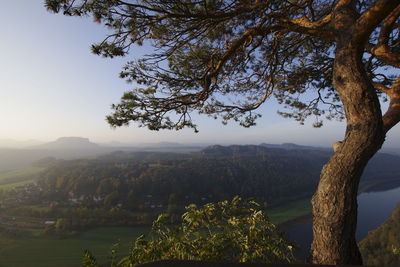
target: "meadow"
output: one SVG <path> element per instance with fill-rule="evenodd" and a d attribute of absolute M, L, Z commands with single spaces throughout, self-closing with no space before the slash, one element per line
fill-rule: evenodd
<path fill-rule="evenodd" d="M 25 231 L 21 230 L 6 232 L 0 232 L 0 267 L 44 267 L 57 266 L 61 267 L 74 266 L 81 266 L 81 258 L 84 250 L 87 249 L 91 251 L 100 262 L 106 262 L 109 255 L 111 245 L 120 240 L 121 246 L 121 255 L 126 254 L 132 241 L 142 234 L 148 233 L 150 229 L 149 225 L 141 227 L 102 227 L 89 230 L 69 236 L 61 237 L 46 237 L 38 235 L 38 231 Z M 310 213 L 310 199 L 303 199 L 294 202 L 273 208 L 267 211 L 268 216 L 273 223 L 278 224 L 289 221 Z"/>
<path fill-rule="evenodd" d="M 29 183 L 32 183 L 38 179 L 38 176 L 40 172 L 44 170 L 44 168 L 40 167 L 27 167 L 29 168 L 20 169 L 12 171 L 2 172 L 0 172 L 0 189 L 8 190 L 13 188 L 19 186 Z"/>
<path fill-rule="evenodd" d="M 307 198 L 285 204 L 269 209 L 267 207 L 267 214 L 270 220 L 275 224 L 279 224 L 290 221 L 295 220 L 295 219 L 311 213 L 311 199 Z"/>
<path fill-rule="evenodd" d="M 121 240 L 121 254 L 127 254 L 130 244 L 139 236 L 149 231 L 150 227 L 101 227 L 66 237 L 47 237 L 39 236 L 37 232 L 19 231 L 13 233 L 9 232 L 4 232 L 0 233 L 0 267 L 45 267 L 56 266 L 60 267 L 81 266 L 81 260 L 84 249 L 90 250 L 101 263 L 107 261 L 111 245 Z"/>

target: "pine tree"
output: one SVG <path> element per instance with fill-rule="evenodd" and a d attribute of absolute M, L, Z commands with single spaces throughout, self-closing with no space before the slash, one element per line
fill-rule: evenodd
<path fill-rule="evenodd" d="M 302 122 L 309 116 L 316 116 L 315 127 L 322 126 L 321 118 L 334 119 L 346 119 L 347 127 L 344 140 L 337 146 L 334 154 L 322 170 L 318 189 L 313 198 L 313 234 L 312 255 L 314 263 L 329 264 L 360 264 L 362 260 L 355 239 L 357 215 L 357 189 L 362 172 L 368 161 L 380 148 L 384 142 L 386 133 L 400 121 L 400 78 L 395 74 L 400 65 L 399 26 L 400 0 L 229 0 L 178 0 L 174 1 L 134 0 L 47 0 L 46 5 L 49 10 L 73 16 L 93 15 L 95 21 L 104 24 L 113 31 L 104 41 L 92 47 L 93 52 L 106 57 L 125 56 L 134 45 L 150 45 L 155 48 L 154 53 L 126 64 L 120 76 L 134 83 L 134 89 L 123 95 L 120 103 L 113 106 L 114 111 L 107 119 L 110 124 L 116 127 L 135 122 L 152 130 L 192 128 L 197 131 L 197 127 L 191 116 L 193 112 L 221 118 L 225 123 L 229 120 L 237 121 L 246 128 L 252 126 L 260 115 L 256 109 L 273 97 L 283 106 L 282 115 Z M 388 111 L 382 114 L 379 97 L 390 99 Z"/>

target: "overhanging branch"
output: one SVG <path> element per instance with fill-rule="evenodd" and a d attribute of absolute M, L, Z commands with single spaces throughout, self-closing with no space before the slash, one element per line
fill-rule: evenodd
<path fill-rule="evenodd" d="M 378 26 L 383 20 L 388 17 L 390 13 L 400 5 L 400 0 L 376 0 L 357 20 L 353 30 L 353 40 L 358 44 L 365 44 L 371 34 Z"/>

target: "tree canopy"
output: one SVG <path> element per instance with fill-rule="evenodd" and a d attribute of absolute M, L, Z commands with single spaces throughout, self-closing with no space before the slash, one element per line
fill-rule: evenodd
<path fill-rule="evenodd" d="M 320 117 L 344 119 L 344 115 L 338 95 L 332 85 L 332 74 L 336 35 L 332 23 L 333 11 L 348 2 L 327 0 L 317 1 L 251 1 L 247 0 L 231 1 L 210 0 L 194 1 L 129 1 L 107 0 L 96 1 L 48 0 L 45 5 L 54 12 L 62 11 L 67 15 L 92 15 L 96 22 L 103 23 L 114 31 L 101 42 L 92 46 L 92 52 L 106 57 L 123 56 L 129 52 L 133 45 L 150 45 L 155 47 L 155 52 L 127 63 L 119 76 L 136 85 L 132 90 L 124 94 L 120 103 L 113 106 L 114 112 L 108 119 L 110 125 L 119 126 L 136 121 L 152 130 L 190 127 L 197 128 L 189 113 L 194 111 L 214 117 L 219 114 L 225 122 L 232 119 L 247 127 L 255 124 L 255 119 L 260 116 L 255 110 L 273 95 L 286 108 L 279 113 L 287 117 L 292 117 L 301 122 L 308 116 L 316 116 L 315 126 L 322 126 Z M 399 67 L 397 52 L 399 35 L 396 25 L 399 11 L 397 7 L 386 21 L 381 29 L 374 31 L 365 47 L 366 54 L 364 58 L 367 75 L 373 80 L 380 91 L 388 92 L 395 79 L 385 68 Z M 364 13 L 365 20 L 374 7 L 381 5 L 386 1 L 354 1 L 354 17 Z"/>

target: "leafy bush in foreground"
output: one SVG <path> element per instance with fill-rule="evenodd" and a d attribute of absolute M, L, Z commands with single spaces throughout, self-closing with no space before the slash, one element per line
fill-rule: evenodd
<path fill-rule="evenodd" d="M 181 225 L 172 224 L 169 216 L 164 214 L 159 216 L 154 223 L 149 236 L 141 236 L 137 238 L 130 250 L 129 255 L 117 261 L 113 250 L 112 266 L 132 266 L 142 263 L 165 259 L 188 260 L 224 261 L 233 262 L 262 262 L 266 263 L 277 262 L 293 262 L 295 259 L 292 252 L 293 247 L 277 232 L 275 225 L 268 221 L 266 214 L 261 210 L 259 204 L 251 200 L 244 200 L 237 196 L 231 201 L 224 201 L 216 203 L 207 204 L 200 208 L 193 204 L 186 207 L 186 211 L 183 215 Z M 88 252 L 84 252 L 84 266 L 98 266 L 95 258 Z"/>

